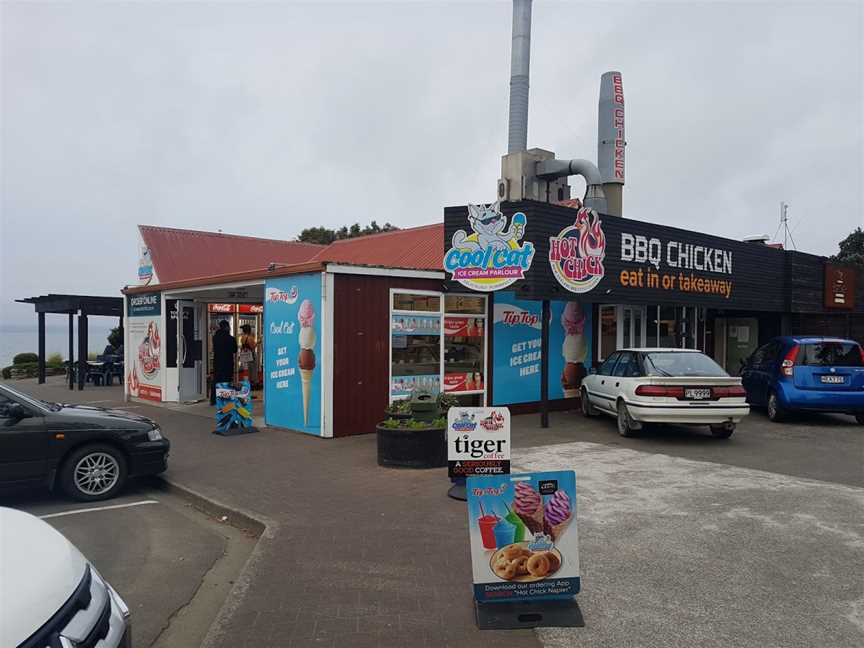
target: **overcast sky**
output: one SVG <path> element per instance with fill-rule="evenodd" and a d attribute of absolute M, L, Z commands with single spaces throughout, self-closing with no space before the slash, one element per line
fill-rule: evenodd
<path fill-rule="evenodd" d="M 51 292 L 113 294 L 136 277 L 138 223 L 289 239 L 310 224 L 340 225 L 373 220 L 408 227 L 442 220 L 442 206 L 493 200 L 506 140 L 511 18 L 510 2 L 474 3 L 305 4 L 252 2 L 2 3 L 2 88 L 0 259 L 0 322 L 32 321 L 32 308 L 10 304 L 13 298 Z M 798 249 L 827 255 L 862 219 L 862 3 L 774 3 L 560 2 L 534 1 L 529 145 L 554 150 L 559 157 L 596 159 L 596 116 L 600 74 L 613 68 L 622 71 L 627 108 L 627 184 L 624 191 L 624 216 L 736 238 L 777 231 L 780 200 L 786 200 Z"/>

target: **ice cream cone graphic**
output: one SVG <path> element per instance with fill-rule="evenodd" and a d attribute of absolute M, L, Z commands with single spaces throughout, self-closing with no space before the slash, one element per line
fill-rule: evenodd
<path fill-rule="evenodd" d="M 544 505 L 544 532 L 549 535 L 553 542 L 557 541 L 563 534 L 572 519 L 572 511 L 570 498 L 564 490 L 557 490 Z"/>
<path fill-rule="evenodd" d="M 573 398 L 579 396 L 581 384 L 586 372 L 585 367 L 588 351 L 584 334 L 584 328 L 586 319 L 578 302 L 572 301 L 566 304 L 561 316 L 561 323 L 565 333 L 562 349 L 565 365 L 561 380 L 564 398 Z"/>
<path fill-rule="evenodd" d="M 314 308 L 310 300 L 306 299 L 300 305 L 298 312 L 298 318 L 301 328 L 299 335 L 300 352 L 298 358 L 298 364 L 302 385 L 303 410 L 304 426 L 309 425 L 309 411 L 312 389 L 312 381 L 316 363 L 314 351 L 316 336 L 313 326 L 315 315 Z"/>
<path fill-rule="evenodd" d="M 531 533 L 542 531 L 544 528 L 544 509 L 541 496 L 528 482 L 518 482 L 515 488 L 514 498 L 512 506 L 513 511 L 516 513 Z"/>

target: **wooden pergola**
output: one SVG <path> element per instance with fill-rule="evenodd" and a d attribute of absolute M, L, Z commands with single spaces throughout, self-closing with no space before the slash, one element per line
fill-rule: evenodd
<path fill-rule="evenodd" d="M 68 314 L 69 389 L 74 389 L 74 375 L 71 370 L 74 359 L 74 318 L 78 315 L 78 389 L 83 390 L 86 378 L 88 353 L 88 316 L 106 316 L 119 318 L 120 326 L 123 327 L 123 297 L 49 294 L 15 300 L 16 302 L 33 304 L 37 314 L 38 324 L 38 383 L 45 383 L 45 368 L 46 356 L 45 343 L 45 314 Z"/>

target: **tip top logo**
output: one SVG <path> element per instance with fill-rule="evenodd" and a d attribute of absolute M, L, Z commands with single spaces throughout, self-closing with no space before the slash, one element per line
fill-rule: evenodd
<path fill-rule="evenodd" d="M 530 327 L 533 327 L 537 325 L 540 319 L 537 315 L 527 311 L 517 310 L 505 310 L 502 317 L 502 321 L 505 325 L 509 326 L 526 325 Z"/>
<path fill-rule="evenodd" d="M 523 278 L 530 268 L 534 253 L 534 246 L 530 241 L 521 242 L 527 226 L 527 219 L 524 213 L 518 212 L 513 215 L 508 226 L 508 219 L 500 210 L 500 201 L 487 205 L 468 205 L 468 220 L 472 230 L 470 234 L 461 229 L 455 232 L 452 238 L 452 248 L 445 253 L 444 268 L 452 274 L 452 279 L 472 289 L 488 292 L 504 288 Z"/>
<path fill-rule="evenodd" d="M 275 288 L 267 288 L 267 301 L 272 303 L 277 302 L 283 302 L 289 304 L 293 304 L 297 301 L 299 294 L 298 290 L 296 286 L 291 286 L 290 290 L 286 291 Z"/>
<path fill-rule="evenodd" d="M 550 237 L 549 262 L 555 276 L 559 283 L 568 290 L 575 293 L 584 293 L 593 289 L 603 277 L 605 272 L 603 261 L 605 257 L 606 240 L 601 226 L 602 222 L 595 210 L 583 207 L 578 210 L 574 224 L 563 229 L 557 237 Z"/>
<path fill-rule="evenodd" d="M 466 412 L 460 412 L 458 418 L 453 422 L 452 427 L 453 430 L 459 432 L 470 432 L 475 430 L 477 426 L 474 415 Z"/>

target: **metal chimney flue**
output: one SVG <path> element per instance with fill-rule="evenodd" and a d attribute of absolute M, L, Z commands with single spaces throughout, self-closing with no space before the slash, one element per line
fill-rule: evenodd
<path fill-rule="evenodd" d="M 513 0 L 513 12 L 511 58 L 510 98 L 509 109 L 508 153 L 527 151 L 527 138 L 529 95 L 529 80 L 532 0 Z"/>

